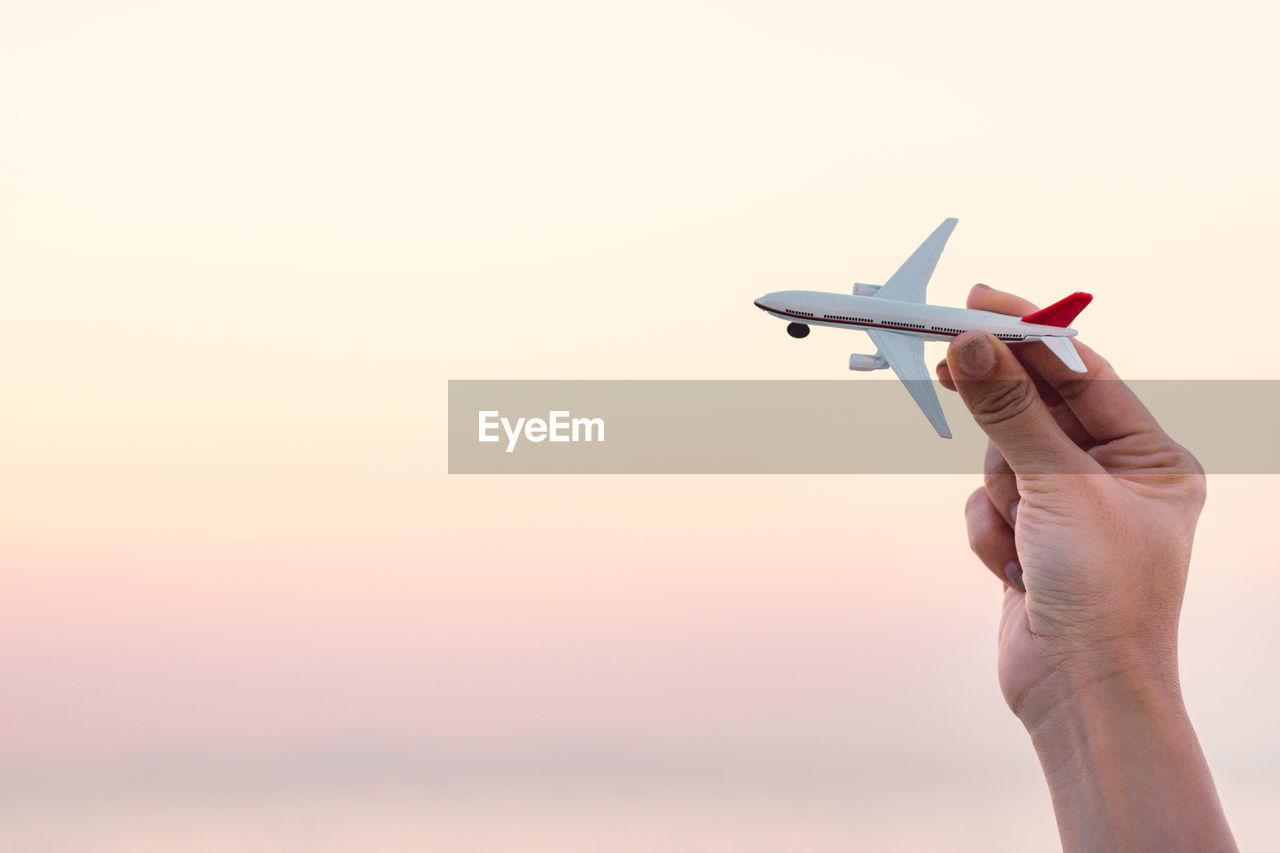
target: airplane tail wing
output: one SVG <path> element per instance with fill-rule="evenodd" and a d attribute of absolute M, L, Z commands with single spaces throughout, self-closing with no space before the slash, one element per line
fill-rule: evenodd
<path fill-rule="evenodd" d="M 1074 320 L 1093 299 L 1092 294 L 1081 292 L 1075 292 L 1047 307 L 1032 313 L 1021 318 L 1022 322 L 1033 324 L 1053 326 L 1065 328 Z"/>
<path fill-rule="evenodd" d="M 1045 344 L 1049 349 L 1056 356 L 1071 370 L 1080 373 L 1086 373 L 1087 369 L 1069 337 L 1063 336 L 1045 336 L 1036 338 Z"/>
<path fill-rule="evenodd" d="M 1092 302 L 1092 295 L 1084 292 L 1075 292 L 1047 307 L 1020 318 L 1024 323 L 1065 328 Z M 1069 337 L 1053 335 L 1028 337 L 1042 341 L 1071 371 L 1085 373 L 1087 369 Z"/>

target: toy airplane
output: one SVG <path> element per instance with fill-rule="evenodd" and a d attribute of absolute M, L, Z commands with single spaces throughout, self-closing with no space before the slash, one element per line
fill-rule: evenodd
<path fill-rule="evenodd" d="M 1093 298 L 1089 293 L 1076 292 L 1043 309 L 1021 318 L 985 311 L 928 305 L 924 303 L 926 287 L 957 219 L 945 219 L 883 286 L 856 283 L 852 295 L 809 291 L 783 291 L 764 295 L 753 303 L 771 315 L 789 321 L 787 332 L 796 339 L 808 336 L 810 324 L 864 330 L 877 347 L 877 355 L 850 354 L 849 369 L 863 371 L 892 368 L 941 437 L 952 437 L 923 357 L 924 340 L 949 340 L 969 330 L 983 330 L 1006 342 L 1041 340 L 1071 371 L 1087 371 L 1070 338 L 1078 333 L 1068 326 Z"/>

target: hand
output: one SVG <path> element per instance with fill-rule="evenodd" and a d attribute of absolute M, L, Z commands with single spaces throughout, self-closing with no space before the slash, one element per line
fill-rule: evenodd
<path fill-rule="evenodd" d="M 1205 762 L 1181 699 L 1176 657 L 1177 629 L 1196 522 L 1205 498 L 1205 476 L 1196 458 L 1170 438 L 1104 359 L 1076 342 L 1088 373 L 1074 373 L 1038 341 L 1013 345 L 1016 351 L 988 334 L 971 332 L 954 339 L 937 374 L 946 387 L 957 390 L 989 441 L 983 486 L 969 498 L 965 511 L 971 545 L 978 557 L 1006 584 L 999 635 L 999 681 L 1007 703 L 1028 728 L 1047 775 L 1065 849 L 1234 850 L 1234 846 Z M 1022 317 L 1036 309 L 1029 301 L 979 285 L 968 296 L 967 307 Z"/>
<path fill-rule="evenodd" d="M 1008 704 L 1023 720 L 1039 711 L 1035 693 L 1053 673 L 1063 672 L 1077 689 L 1081 683 L 1112 677 L 1117 667 L 1138 668 L 1152 679 L 1176 681 L 1176 635 L 1195 526 L 1205 495 L 1205 474 L 1193 456 L 1164 433 L 1149 412 L 1099 355 L 1074 341 L 1089 372 L 1074 373 L 1039 342 L 1017 344 L 1017 353 L 991 336 L 970 333 L 955 340 L 938 372 L 944 385 L 957 390 L 991 440 L 985 461 L 985 485 L 971 496 L 965 514 L 974 553 L 1007 584 L 1000 633 L 1000 683 Z M 1026 300 L 979 285 L 969 295 L 966 307 L 1022 317 L 1036 309 Z"/>

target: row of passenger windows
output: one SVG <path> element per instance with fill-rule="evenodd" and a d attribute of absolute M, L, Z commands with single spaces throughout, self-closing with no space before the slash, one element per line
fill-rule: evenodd
<path fill-rule="evenodd" d="M 948 327 L 928 326 L 920 324 L 902 322 L 890 324 L 896 326 L 941 332 L 958 335 L 962 333 L 962 330 Z M 872 324 L 876 322 L 868 318 L 839 315 L 823 314 L 825 319 Z M 998 339 L 1008 341 L 1017 341 L 1022 340 L 1023 336 L 1015 334 L 995 334 Z M 810 312 L 794 310 L 790 313 L 811 317 L 816 316 Z"/>
<path fill-rule="evenodd" d="M 922 324 L 917 324 L 900 322 L 887 324 L 901 327 L 905 327 L 951 333 L 954 334 L 960 334 L 961 330 L 935 326 L 929 327 Z M 824 318 L 828 319 L 871 324 L 876 322 L 868 318 L 856 317 L 840 315 L 823 314 Z"/>

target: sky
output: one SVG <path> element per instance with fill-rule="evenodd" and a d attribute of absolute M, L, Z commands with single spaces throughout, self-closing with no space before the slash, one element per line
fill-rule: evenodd
<path fill-rule="evenodd" d="M 80 850 L 65 817 L 128 850 L 215 825 L 207 850 L 262 838 L 317 849 L 280 828 L 331 820 L 333 849 L 377 825 L 391 848 L 599 849 L 597 831 L 692 851 L 714 841 L 839 849 L 852 838 L 883 849 L 1054 849 L 1052 815 L 1029 742 L 1001 702 L 993 673 L 998 587 L 967 550 L 960 508 L 977 481 L 964 477 L 466 478 L 446 474 L 446 381 L 482 378 L 839 378 L 862 338 L 820 329 L 800 345 L 750 304 L 762 292 L 881 283 L 945 216 L 961 220 L 930 285 L 930 301 L 958 305 L 978 280 L 1046 304 L 1078 289 L 1096 296 L 1075 327 L 1129 379 L 1277 379 L 1270 333 L 1245 333 L 1240 323 L 1280 311 L 1273 250 L 1280 182 L 1274 4 L 1083 3 L 1055 7 L 1014 3 L 303 3 L 269 0 L 199 10 L 160 3 L 49 2 L 7 12 L 0 36 L 0 392 L 7 403 L 0 450 L 0 592 L 9 608 L 0 630 L 0 754 L 11 843 Z M 1275 478 L 1212 477 L 1184 612 L 1182 658 L 1187 699 L 1242 846 L 1275 846 L 1279 695 L 1268 677 L 1279 588 L 1268 526 Z M 1019 817 L 976 820 L 1003 796 Z M 273 792 L 248 802 L 225 777 Z"/>

